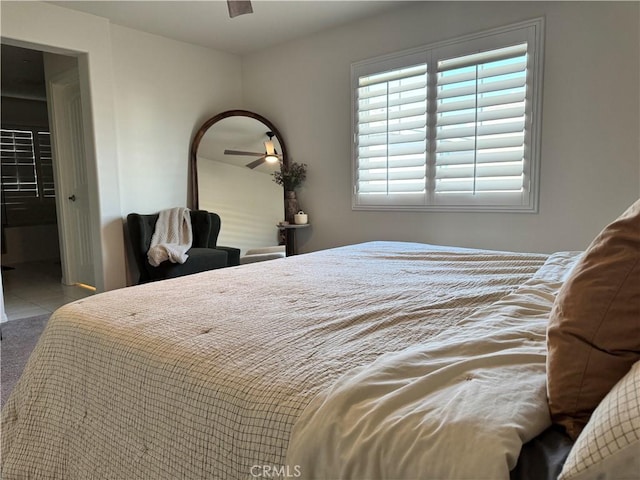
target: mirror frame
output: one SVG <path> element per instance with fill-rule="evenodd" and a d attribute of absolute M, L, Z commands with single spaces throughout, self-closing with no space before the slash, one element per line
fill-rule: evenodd
<path fill-rule="evenodd" d="M 261 115 L 247 110 L 228 110 L 214 116 L 207 120 L 199 129 L 196 133 L 191 143 L 190 154 L 190 202 L 192 210 L 198 210 L 199 206 L 198 180 L 197 167 L 197 151 L 203 137 L 210 127 L 218 122 L 226 118 L 240 116 L 252 118 L 261 122 L 274 133 L 280 145 L 283 165 L 288 166 L 289 161 L 286 146 L 283 137 L 275 125 L 270 121 Z M 283 193 L 283 211 L 284 209 L 284 191 Z"/>

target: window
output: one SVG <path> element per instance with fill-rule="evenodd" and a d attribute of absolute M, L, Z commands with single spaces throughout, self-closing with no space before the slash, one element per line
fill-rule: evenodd
<path fill-rule="evenodd" d="M 537 207 L 542 35 L 543 21 L 539 19 L 501 29 L 357 63 L 352 66 L 353 92 L 354 186 L 353 207 L 360 209 L 484 210 L 536 211 Z"/>
<path fill-rule="evenodd" d="M 55 196 L 50 136 L 49 132 L 38 128 L 4 128 L 0 128 L 0 149 L 3 222 L 8 226 L 25 225 L 38 223 L 51 216 L 55 202 Z"/>

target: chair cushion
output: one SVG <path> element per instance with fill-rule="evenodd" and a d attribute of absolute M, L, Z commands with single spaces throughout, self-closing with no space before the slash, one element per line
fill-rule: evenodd
<path fill-rule="evenodd" d="M 214 269 L 222 268 L 227 266 L 227 253 L 221 250 L 206 248 L 192 248 L 186 253 L 189 257 L 184 264 L 175 264 L 168 261 L 163 262 L 157 267 L 153 267 L 147 264 L 147 271 L 150 278 L 154 280 L 158 279 L 173 278 L 185 275 L 202 272 Z"/>

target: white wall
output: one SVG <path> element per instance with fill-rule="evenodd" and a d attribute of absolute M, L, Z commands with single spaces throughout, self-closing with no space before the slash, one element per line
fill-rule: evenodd
<path fill-rule="evenodd" d="M 191 137 L 206 119 L 227 108 L 238 108 L 241 101 L 241 60 L 235 56 L 109 24 L 106 19 L 39 2 L 10 2 L 2 1 L 2 42 L 52 52 L 78 56 L 81 72 L 85 69 L 85 92 L 90 93 L 88 126 L 93 127 L 94 135 L 88 150 L 95 202 L 94 208 L 100 212 L 94 227 L 98 256 L 96 260 L 98 290 L 108 290 L 125 286 L 132 277 L 127 272 L 123 220 L 129 212 L 147 213 L 174 206 L 185 206 L 187 201 L 188 154 Z"/>
<path fill-rule="evenodd" d="M 242 101 L 241 60 L 236 56 L 115 25 L 111 25 L 113 56 L 114 88 L 120 171 L 121 208 L 124 217 L 131 212 L 154 213 L 162 209 L 187 205 L 189 150 L 192 137 L 204 121 L 222 111 L 238 107 Z"/>
<path fill-rule="evenodd" d="M 308 179 L 300 194 L 301 206 L 309 213 L 312 227 L 298 236 L 302 252 L 379 238 L 498 249 L 545 252 L 585 248 L 598 231 L 634 201 L 640 195 L 639 106 L 639 6 L 637 2 L 467 2 L 421 2 L 402 9 L 299 40 L 243 58 L 245 108 L 262 112 L 283 131 L 292 160 L 308 164 Z M 541 16 L 546 18 L 540 207 L 539 214 L 387 212 L 351 211 L 350 106 L 350 64 L 355 61 Z"/>
<path fill-rule="evenodd" d="M 204 121 L 223 110 L 237 107 L 241 101 L 241 60 L 236 56 L 115 25 L 110 25 L 113 55 L 114 95 L 118 144 L 119 180 L 122 219 L 132 212 L 146 214 L 174 207 L 187 206 L 188 193 L 189 151 L 192 137 Z M 134 283 L 138 277 L 137 267 L 127 250 L 128 284 Z"/>

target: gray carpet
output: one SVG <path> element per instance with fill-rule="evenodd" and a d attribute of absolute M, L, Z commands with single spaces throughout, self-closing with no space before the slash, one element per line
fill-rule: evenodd
<path fill-rule="evenodd" d="M 0 324 L 0 329 L 2 337 L 0 344 L 0 364 L 1 404 L 3 407 L 11 391 L 20 377 L 25 365 L 43 330 L 51 314 L 47 314 L 23 319 L 10 321 Z"/>

